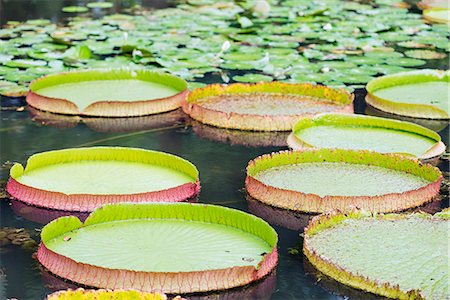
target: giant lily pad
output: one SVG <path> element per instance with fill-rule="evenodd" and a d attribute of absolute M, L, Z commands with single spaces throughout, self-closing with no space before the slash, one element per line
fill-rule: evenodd
<path fill-rule="evenodd" d="M 215 84 L 202 88 L 193 90 L 183 104 L 183 110 L 194 119 L 200 122 L 218 127 L 246 130 L 263 131 L 286 131 L 291 129 L 299 117 L 311 116 L 320 112 L 352 112 L 353 95 L 341 89 L 334 89 L 319 85 L 305 84 L 293 84 L 277 82 L 271 83 L 247 84 L 231 84 L 227 86 Z"/>
<path fill-rule="evenodd" d="M 96 290 L 86 290 L 82 288 L 79 288 L 75 290 L 70 290 L 59 291 L 51 294 L 47 296 L 46 300 L 71 300 L 75 299 L 80 300 L 95 300 L 97 299 L 110 300 L 168 300 L 167 295 L 159 293 L 154 293 L 142 292 L 135 290 L 106 290 L 102 289 Z"/>
<path fill-rule="evenodd" d="M 21 201 L 34 205 L 49 208 L 74 211 L 91 211 L 105 203 L 128 202 L 168 202 L 183 201 L 196 195 L 199 190 L 198 172 L 194 165 L 179 157 L 161 152 L 132 148 L 110 147 L 93 147 L 91 148 L 77 148 L 43 152 L 29 157 L 26 168 L 18 163 L 14 164 L 10 171 L 10 178 L 7 185 L 7 191 L 14 197 Z"/>
<path fill-rule="evenodd" d="M 54 74 L 37 79 L 30 84 L 30 92 L 27 97 L 28 104 L 41 110 L 64 114 L 110 117 L 140 116 L 170 111 L 179 107 L 187 92 L 187 83 L 181 79 L 170 75 L 146 70 L 115 69 L 111 70 L 99 70 L 77 71 Z"/>
<path fill-rule="evenodd" d="M 428 160 L 433 159 L 438 159 L 441 154 L 445 152 L 445 145 L 443 144 L 439 135 L 433 131 L 418 125 L 411 123 L 382 118 L 359 115 L 329 114 L 321 114 L 311 118 L 304 118 L 300 120 L 294 125 L 293 130 L 288 139 L 288 144 L 293 150 L 313 148 L 332 148 L 351 149 L 370 150 L 385 153 L 398 153 L 409 155 Z"/>
<path fill-rule="evenodd" d="M 435 23 L 439 23 L 450 24 L 450 9 L 446 8 L 448 9 L 427 9 L 423 11 L 423 14 L 424 18 L 430 21 Z"/>
<path fill-rule="evenodd" d="M 418 118 L 433 119 L 449 119 L 449 108 L 450 78 L 450 71 L 431 70 L 427 69 L 400 73 L 378 77 L 372 80 L 367 84 L 366 88 L 368 92 L 366 99 L 367 103 L 376 108 L 394 114 Z"/>
<path fill-rule="evenodd" d="M 269 205 L 292 210 L 316 213 L 324 212 L 334 209 L 347 209 L 354 207 L 381 212 L 399 211 L 418 206 L 432 200 L 434 196 L 438 195 L 442 175 L 438 169 L 428 164 L 423 165 L 416 160 L 393 154 L 384 154 L 362 150 L 325 149 L 284 152 L 273 153 L 261 156 L 250 162 L 247 168 L 246 188 L 248 193 L 254 198 Z"/>
<path fill-rule="evenodd" d="M 133 289 L 171 293 L 188 293 L 226 289 L 244 285 L 262 278 L 269 273 L 277 264 L 277 233 L 266 222 L 252 215 L 236 210 L 218 206 L 183 203 L 173 204 L 164 203 L 152 204 L 123 204 L 107 205 L 94 211 L 83 223 L 75 217 L 65 217 L 57 219 L 44 227 L 41 234 L 42 242 L 37 254 L 38 261 L 51 272 L 59 276 L 84 285 L 114 289 Z"/>
<path fill-rule="evenodd" d="M 360 289 L 387 297 L 398 299 L 447 299 L 449 294 L 449 276 L 448 245 L 450 241 L 448 231 L 450 224 L 450 210 L 433 215 L 421 214 L 403 215 L 398 214 L 378 215 L 372 215 L 358 211 L 345 214 L 337 213 L 331 213 L 315 217 L 306 228 L 303 248 L 305 254 L 311 263 L 319 270 L 327 275 L 344 284 Z"/>

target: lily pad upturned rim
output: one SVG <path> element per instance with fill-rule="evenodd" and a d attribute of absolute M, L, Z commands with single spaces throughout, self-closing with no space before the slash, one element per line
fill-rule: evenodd
<path fill-rule="evenodd" d="M 180 107 L 182 102 L 187 94 L 187 82 L 182 79 L 172 75 L 152 70 L 140 69 L 118 68 L 120 69 L 102 69 L 78 70 L 52 74 L 41 77 L 31 82 L 29 86 L 29 91 L 26 100 L 29 105 L 41 110 L 61 114 L 87 116 L 110 117 L 123 117 L 140 116 L 160 113 L 174 110 Z M 81 111 L 76 104 L 67 99 L 52 98 L 39 94 L 39 89 L 51 86 L 62 84 L 95 80 L 125 80 L 127 79 L 141 80 L 154 82 L 173 87 L 179 91 L 177 94 L 168 97 L 150 100 L 145 99 L 133 101 L 99 101 L 92 103 Z"/>
<path fill-rule="evenodd" d="M 380 89 L 406 84 L 436 81 L 450 82 L 450 71 L 446 71 L 429 69 L 424 69 L 381 76 L 373 79 L 366 84 L 367 95 L 365 99 L 368 104 L 380 110 L 397 115 L 426 119 L 450 119 L 449 113 L 435 106 L 427 104 L 401 103 L 375 96 L 373 93 Z"/>
<path fill-rule="evenodd" d="M 429 164 L 422 164 L 419 160 L 396 154 L 377 153 L 373 151 L 334 149 L 322 148 L 324 149 L 315 149 L 292 151 L 282 151 L 262 155 L 249 162 L 247 167 L 246 188 L 249 195 L 262 202 L 280 208 L 309 213 L 321 213 L 336 209 L 349 210 L 355 207 L 376 212 L 391 212 L 400 211 L 419 206 L 430 201 L 439 194 L 440 186 L 443 176 L 439 169 Z M 400 193 L 390 193 L 382 195 L 368 196 L 344 196 L 328 195 L 322 197 L 316 194 L 310 194 L 276 187 L 265 184 L 253 177 L 259 172 L 278 166 L 297 164 L 308 162 L 320 163 L 325 162 L 342 162 L 354 164 L 372 165 L 405 172 L 418 176 L 431 182 L 420 188 Z"/>
<path fill-rule="evenodd" d="M 440 18 L 432 15 L 433 12 L 440 11 L 446 11 L 448 16 L 449 13 L 450 15 L 450 9 L 432 8 L 428 9 L 423 10 L 423 17 L 427 20 L 434 23 L 449 24 L 450 26 L 450 22 L 449 18 L 445 19 Z"/>
<path fill-rule="evenodd" d="M 178 156 L 162 152 L 137 148 L 117 147 L 89 147 L 87 148 L 73 148 L 43 152 L 35 154 L 29 157 L 25 168 L 19 163 L 15 163 L 10 170 L 10 176 L 6 188 L 7 192 L 13 197 L 28 204 L 40 207 L 69 211 L 92 211 L 96 208 L 107 203 L 130 202 L 175 202 L 184 201 L 197 195 L 200 190 L 200 185 L 197 168 L 192 163 Z M 18 178 L 28 171 L 52 164 L 57 164 L 87 160 L 98 160 L 105 161 L 110 160 L 129 161 L 154 164 L 174 169 L 188 175 L 193 181 L 169 189 L 133 194 L 68 194 L 36 188 L 19 182 Z"/>
<path fill-rule="evenodd" d="M 213 84 L 190 91 L 182 106 L 184 112 L 194 119 L 202 123 L 218 127 L 243 130 L 256 131 L 289 131 L 298 119 L 307 115 L 265 115 L 251 114 L 229 113 L 203 107 L 201 102 L 208 97 L 215 96 L 234 94 L 267 93 L 276 94 L 297 95 L 313 97 L 328 102 L 333 102 L 341 106 L 336 112 L 353 112 L 353 103 L 354 95 L 343 89 L 337 89 L 324 86 L 305 83 L 301 84 L 286 83 L 280 82 L 262 82 L 254 84 L 236 83 L 227 85 Z"/>
<path fill-rule="evenodd" d="M 278 236 L 274 229 L 265 221 L 255 216 L 238 210 L 220 206 L 204 204 L 178 203 L 174 204 L 168 203 L 119 203 L 98 208 L 82 223 L 78 218 L 71 216 L 59 218 L 49 223 L 42 229 L 41 236 L 42 241 L 37 253 L 38 261 L 50 272 L 60 277 L 89 286 L 112 289 L 137 289 L 143 291 L 153 291 L 168 293 L 187 293 L 202 292 L 227 289 L 244 285 L 263 278 L 273 270 L 278 260 L 277 248 Z M 123 221 L 132 219 L 179 219 L 217 224 L 233 227 L 258 237 L 265 241 L 272 250 L 261 256 L 261 260 L 256 267 L 252 265 L 237 266 L 223 269 L 213 269 L 201 271 L 181 272 L 150 272 L 104 268 L 79 262 L 48 249 L 44 244 L 54 238 L 82 227 L 119 220 Z M 83 273 L 81 277 L 76 276 Z"/>
<path fill-rule="evenodd" d="M 424 299 L 420 290 L 415 290 L 405 291 L 400 289 L 398 285 L 394 286 L 388 283 L 379 282 L 375 280 L 370 279 L 358 274 L 354 274 L 335 264 L 331 260 L 317 254 L 309 244 L 309 238 L 317 233 L 341 223 L 349 219 L 375 218 L 383 220 L 394 221 L 413 217 L 424 218 L 435 218 L 447 220 L 450 219 L 450 210 L 447 208 L 441 212 L 431 215 L 422 212 L 409 214 L 381 214 L 371 213 L 361 210 L 353 210 L 345 213 L 338 210 L 334 210 L 317 216 L 312 219 L 304 231 L 304 236 L 303 251 L 305 255 L 314 267 L 325 274 L 342 283 L 352 287 L 391 298 L 400 299 Z"/>
<path fill-rule="evenodd" d="M 145 300 L 167 300 L 167 295 L 160 293 L 156 293 L 144 292 L 136 290 L 129 290 L 119 289 L 115 290 L 101 289 L 96 290 L 79 288 L 74 290 L 71 289 L 54 292 L 46 297 L 46 300 L 57 300 L 76 299 L 81 300 L 86 299 L 97 299 L 105 297 L 105 299 L 112 299 L 121 300 L 132 299 L 136 300 L 140 299 Z"/>
<path fill-rule="evenodd" d="M 440 136 L 435 132 L 422 126 L 413 123 L 372 116 L 360 115 L 337 114 L 329 113 L 324 113 L 308 118 L 302 118 L 294 125 L 292 131 L 287 140 L 288 145 L 291 149 L 296 150 L 316 148 L 315 146 L 308 143 L 296 135 L 297 131 L 307 128 L 320 125 L 339 125 L 359 127 L 382 128 L 412 133 L 434 140 L 435 144 L 417 158 L 428 161 L 429 161 L 438 159 L 445 151 L 445 146 L 442 142 Z M 407 155 L 406 153 L 402 155 Z"/>
<path fill-rule="evenodd" d="M 448 0 L 421 0 L 421 1 L 417 3 L 418 8 L 423 10 L 428 9 L 448 9 L 449 5 L 447 1 Z"/>

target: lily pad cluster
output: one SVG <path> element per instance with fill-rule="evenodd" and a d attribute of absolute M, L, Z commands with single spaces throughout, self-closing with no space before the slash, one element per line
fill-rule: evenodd
<path fill-rule="evenodd" d="M 21 96 L 26 94 L 28 82 L 43 75 L 75 68 L 130 67 L 159 68 L 193 82 L 202 81 L 206 74 L 226 83 L 235 81 L 248 82 L 275 80 L 293 82 L 318 82 L 333 86 L 361 86 L 377 75 L 388 74 L 402 71 L 409 67 L 419 67 L 427 65 L 427 59 L 444 67 L 448 66 L 446 59 L 450 48 L 448 43 L 449 31 L 447 24 L 426 24 L 421 15 L 411 12 L 398 0 L 377 0 L 368 4 L 357 1 L 293 1 L 287 0 L 279 3 L 260 1 L 255 5 L 254 1 L 227 2 L 205 1 L 183 1 L 174 7 L 155 11 L 140 11 L 137 15 L 113 14 L 95 20 L 88 12 L 78 15 L 73 12 L 67 24 L 54 24 L 47 20 L 29 20 L 25 22 L 9 22 L 0 31 L 0 94 L 10 96 Z"/>
<path fill-rule="evenodd" d="M 5 247 L 12 245 L 18 246 L 24 249 L 35 250 L 37 244 L 35 240 L 31 236 L 30 232 L 23 228 L 4 227 L 0 229 L 0 246 L 1 251 L 5 251 Z"/>

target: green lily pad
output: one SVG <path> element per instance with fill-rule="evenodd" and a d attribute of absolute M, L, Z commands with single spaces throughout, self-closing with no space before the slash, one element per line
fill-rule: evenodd
<path fill-rule="evenodd" d="M 407 50 L 409 51 L 405 51 L 405 55 L 409 57 L 420 59 L 442 59 L 448 56 L 447 55 L 447 54 L 430 50 Z"/>
<path fill-rule="evenodd" d="M 449 119 L 448 95 L 450 94 L 450 83 L 448 71 L 431 70 L 426 69 L 395 74 L 379 77 L 369 82 L 366 88 L 368 92 L 366 100 L 369 104 L 381 110 L 400 115 L 414 117 L 436 119 Z"/>
<path fill-rule="evenodd" d="M 389 51 L 372 51 L 370 52 L 365 52 L 364 55 L 368 57 L 372 57 L 387 58 L 397 58 L 405 56 L 403 54 L 399 52 Z"/>
<path fill-rule="evenodd" d="M 196 195 L 198 191 L 198 172 L 192 164 L 185 160 L 175 156 L 161 152 L 130 148 L 103 147 L 95 148 L 78 148 L 44 152 L 30 157 L 25 170 L 21 164 L 15 164 L 11 170 L 11 178 L 7 188 L 18 200 L 38 206 L 63 210 L 78 211 L 91 211 L 102 204 L 128 201 L 135 197 L 133 201 L 158 202 L 162 200 L 172 202 L 185 200 Z M 27 192 L 36 193 L 34 198 L 27 197 Z M 147 181 L 149 178 L 158 178 L 154 180 Z M 95 202 L 88 200 L 98 198 Z"/>
<path fill-rule="evenodd" d="M 105 116 L 123 116 L 131 114 L 143 115 L 173 110 L 179 107 L 183 91 L 186 89 L 186 82 L 171 75 L 139 69 L 135 70 L 131 69 L 92 70 L 54 74 L 44 77 L 32 84 L 30 88 L 34 95 L 27 100 L 30 105 L 42 110 L 60 113 Z M 56 105 L 57 101 L 70 102 L 70 107 Z M 153 107 L 153 100 L 163 100 L 159 102 Z M 146 102 L 146 108 L 141 106 Z M 166 106 L 161 102 L 166 101 Z M 134 105 L 134 110 L 129 109 Z M 133 93 L 128 92 L 133 89 Z"/>
<path fill-rule="evenodd" d="M 8 97 L 21 97 L 26 96 L 28 92 L 28 88 L 25 86 L 15 84 L 17 83 L 6 81 L 0 80 L 0 95 Z"/>
<path fill-rule="evenodd" d="M 83 223 L 75 217 L 62 217 L 45 226 L 41 232 L 42 243 L 37 255 L 38 259 L 49 271 L 81 284 L 111 289 L 136 288 L 143 290 L 159 290 L 169 293 L 189 293 L 225 289 L 247 284 L 266 275 L 275 267 L 277 260 L 276 248 L 278 238 L 274 229 L 264 221 L 252 215 L 236 210 L 218 206 L 185 203 L 171 204 L 166 203 L 154 204 L 142 204 L 123 203 L 115 205 L 108 205 L 94 211 Z M 80 275 L 75 271 L 84 266 L 99 271 L 98 275 L 92 277 Z M 76 262 L 70 266 L 71 272 L 62 272 L 57 266 L 67 259 Z M 139 280 L 129 280 L 137 272 L 141 276 Z M 111 276 L 116 279 L 108 281 L 97 280 Z M 94 255 L 87 255 L 85 250 L 87 246 Z M 226 271 L 227 277 L 216 276 Z M 120 272 L 121 276 L 114 276 L 115 272 Z M 49 258 L 49 253 L 57 255 Z M 181 243 L 185 247 L 176 247 Z M 92 238 L 98 242 L 92 243 Z M 198 281 L 200 275 L 203 281 Z"/>
<path fill-rule="evenodd" d="M 28 20 L 27 19 L 26 24 L 38 26 L 43 26 L 51 24 L 51 21 L 46 19 L 31 19 L 33 20 Z"/>
<path fill-rule="evenodd" d="M 70 290 L 59 291 L 51 294 L 47 296 L 46 300 L 62 300 L 75 299 L 82 300 L 107 299 L 124 300 L 128 299 L 131 300 L 166 300 L 167 298 L 166 294 L 156 293 L 152 293 L 144 292 L 136 290 L 113 290 L 115 291 L 107 290 L 86 290 L 82 288 L 79 288 L 75 290 L 68 289 Z"/>
<path fill-rule="evenodd" d="M 233 80 L 239 82 L 254 82 L 252 83 L 259 82 L 264 82 L 262 81 L 268 82 L 273 81 L 273 78 L 270 76 L 265 75 L 261 74 L 247 73 L 244 75 L 237 75 L 232 77 Z"/>
<path fill-rule="evenodd" d="M 416 66 L 422 66 L 426 64 L 426 61 L 420 59 L 410 58 L 395 58 L 391 59 L 387 59 L 386 62 L 388 65 L 399 66 L 411 67 Z"/>
<path fill-rule="evenodd" d="M 81 6 L 67 6 L 62 8 L 62 11 L 68 13 L 83 13 L 88 11 L 88 8 Z"/>
<path fill-rule="evenodd" d="M 384 153 L 398 153 L 415 156 L 424 159 L 434 158 L 442 154 L 445 148 L 441 142 L 440 136 L 433 131 L 412 123 L 397 121 L 381 118 L 358 115 L 323 114 L 315 117 L 301 119 L 293 128 L 293 133 L 288 141 L 292 149 L 315 148 L 331 148 L 350 149 L 369 150 Z M 435 151 L 438 147 L 441 150 Z"/>
<path fill-rule="evenodd" d="M 219 127 L 244 130 L 263 131 L 283 131 L 290 130 L 294 121 L 303 116 L 317 113 L 321 111 L 347 111 L 352 109 L 352 98 L 347 92 L 340 90 L 334 90 L 330 88 L 308 84 L 291 84 L 276 82 L 261 82 L 256 84 L 246 84 L 236 83 L 225 86 L 216 84 L 208 86 L 202 89 L 197 89 L 189 93 L 186 103 L 182 106 L 183 110 L 193 118 L 203 123 Z"/>
<path fill-rule="evenodd" d="M 258 200 L 270 205 L 286 209 L 318 213 L 329 211 L 335 209 L 348 210 L 353 206 L 357 206 L 363 209 L 380 212 L 386 212 L 402 210 L 417 206 L 430 200 L 439 193 L 439 187 L 442 175 L 438 169 L 428 165 L 423 165 L 416 160 L 396 155 L 357 150 L 329 149 L 324 149 L 284 152 L 280 152 L 261 156 L 250 162 L 247 168 L 246 188 L 249 195 Z M 350 184 L 357 181 L 365 183 L 360 185 Z"/>
<path fill-rule="evenodd" d="M 450 23 L 450 8 L 449 10 L 447 5 L 447 9 L 427 9 L 423 11 L 423 14 L 424 18 L 432 22 L 441 23 L 447 24 Z"/>
<path fill-rule="evenodd" d="M 113 3 L 109 2 L 92 2 L 85 5 L 89 8 L 100 8 L 102 9 L 111 8 L 113 7 Z"/>
<path fill-rule="evenodd" d="M 40 76 L 36 74 L 31 72 L 25 71 L 15 71 L 17 72 L 5 74 L 4 78 L 7 80 L 17 82 L 29 82 L 33 80 L 38 77 Z"/>
<path fill-rule="evenodd" d="M 26 68 L 40 66 L 44 66 L 48 63 L 46 61 L 42 60 L 22 59 L 14 59 L 9 61 L 8 61 L 3 65 L 13 68 Z"/>
<path fill-rule="evenodd" d="M 320 216 L 311 222 L 305 230 L 305 236 L 303 248 L 306 256 L 315 267 L 327 275 L 347 285 L 360 289 L 391 298 L 400 299 L 445 299 L 449 293 L 449 265 L 447 257 L 449 238 L 448 240 L 449 214 L 448 210 L 432 216 L 425 214 L 405 214 L 373 215 L 362 212 L 354 212 L 345 214 L 333 213 Z M 389 248 L 389 256 L 385 250 Z M 421 241 L 418 247 L 417 240 Z"/>

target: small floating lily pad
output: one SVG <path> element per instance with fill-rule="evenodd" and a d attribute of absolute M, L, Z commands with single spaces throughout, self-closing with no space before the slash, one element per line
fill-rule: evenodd
<path fill-rule="evenodd" d="M 43 152 L 29 157 L 25 170 L 21 164 L 17 163 L 11 168 L 7 191 L 14 197 L 29 204 L 54 209 L 76 211 L 90 211 L 105 203 L 128 202 L 140 202 L 183 201 L 196 195 L 199 190 L 198 171 L 191 163 L 179 157 L 161 152 L 132 148 L 110 147 L 95 147 L 91 148 L 78 148 Z"/>
<path fill-rule="evenodd" d="M 450 224 L 450 210 L 432 215 L 422 213 L 405 215 L 396 214 L 380 215 L 372 215 L 358 211 L 345 214 L 337 213 L 329 213 L 314 218 L 306 228 L 303 249 L 306 256 L 309 260 L 318 270 L 340 282 L 349 286 L 391 298 L 400 299 L 447 299 L 449 294 L 449 276 L 448 245 L 450 241 L 448 231 Z"/>
<path fill-rule="evenodd" d="M 37 254 L 38 261 L 47 269 L 56 275 L 84 285 L 112 289 L 138 289 L 142 291 L 158 291 L 168 293 L 188 293 L 219 290 L 241 286 L 262 278 L 271 272 L 277 263 L 277 233 L 266 222 L 252 215 L 236 210 L 213 205 L 183 203 L 173 204 L 164 203 L 142 204 L 123 203 L 114 205 L 106 205 L 96 210 L 82 223 L 75 217 L 62 217 L 46 225 L 42 230 L 41 236 L 42 242 Z"/>
<path fill-rule="evenodd" d="M 273 78 L 270 76 L 265 75 L 261 74 L 256 74 L 248 73 L 244 75 L 237 75 L 232 77 L 233 80 L 239 82 L 249 82 L 253 83 L 260 82 L 268 82 L 273 81 Z"/>
<path fill-rule="evenodd" d="M 445 71 L 425 69 L 416 71 L 404 72 L 378 77 L 369 82 L 366 87 L 368 93 L 366 97 L 366 102 L 378 109 L 391 113 L 404 116 L 429 119 L 449 119 L 449 104 L 450 84 L 450 71 Z"/>
<path fill-rule="evenodd" d="M 335 209 L 345 210 L 354 207 L 381 212 L 399 211 L 418 206 L 429 201 L 439 193 L 439 188 L 442 177 L 441 172 L 436 168 L 428 164 L 423 165 L 417 160 L 398 155 L 356 150 L 330 149 L 324 149 L 281 152 L 261 156 L 250 162 L 247 168 L 246 188 L 250 196 L 262 202 L 277 207 L 299 211 L 319 213 Z"/>
<path fill-rule="evenodd" d="M 140 116 L 164 112 L 176 109 L 181 106 L 181 102 L 187 93 L 187 83 L 183 80 L 168 74 L 145 70 L 119 69 L 95 70 L 75 71 L 48 75 L 33 81 L 30 85 L 30 92 L 27 97 L 27 103 L 36 108 L 46 111 L 71 115 L 78 115 L 111 117 Z"/>
<path fill-rule="evenodd" d="M 231 84 L 227 86 L 215 84 L 202 88 L 193 90 L 189 95 L 188 99 L 183 104 L 183 110 L 194 119 L 200 122 L 218 127 L 244 130 L 265 131 L 285 131 L 290 130 L 299 117 L 312 115 L 322 112 L 352 112 L 353 95 L 342 89 L 335 89 L 319 85 L 305 84 L 293 84 L 277 82 L 269 83 L 247 84 Z"/>
<path fill-rule="evenodd" d="M 167 296 L 165 294 L 157 293 L 152 293 L 144 292 L 136 290 L 106 290 L 102 289 L 96 290 L 86 290 L 82 288 L 79 288 L 75 290 L 70 290 L 60 291 L 53 293 L 47 296 L 46 300 L 91 300 L 101 299 L 106 300 L 127 300 L 125 299 L 134 300 L 167 300 Z"/>
<path fill-rule="evenodd" d="M 441 59 L 447 57 L 447 54 L 430 50 L 407 50 L 409 51 L 405 51 L 405 55 L 409 57 L 420 59 Z"/>
<path fill-rule="evenodd" d="M 83 13 L 88 11 L 88 8 L 83 6 L 67 6 L 62 8 L 62 11 L 68 13 Z"/>
<path fill-rule="evenodd" d="M 113 7 L 113 3 L 109 2 L 92 2 L 85 5 L 89 8 L 99 8 L 104 9 Z"/>
<path fill-rule="evenodd" d="M 294 126 L 292 132 L 288 139 L 289 146 L 295 150 L 313 148 L 331 148 L 350 149 L 369 150 L 384 153 L 398 153 L 408 155 L 412 155 L 422 159 L 437 159 L 445 150 L 445 145 L 443 144 L 439 135 L 433 131 L 421 126 L 411 123 L 382 118 L 359 115 L 327 114 L 321 114 L 310 118 L 301 118 Z"/>

